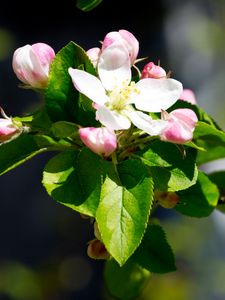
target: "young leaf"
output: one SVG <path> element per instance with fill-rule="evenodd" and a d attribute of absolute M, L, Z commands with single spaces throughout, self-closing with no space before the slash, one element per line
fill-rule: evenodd
<path fill-rule="evenodd" d="M 95 8 L 97 6 L 103 1 L 101 0 L 77 0 L 77 7 L 82 10 L 86 12 L 91 10 Z"/>
<path fill-rule="evenodd" d="M 0 145 L 0 175 L 1 175 L 18 166 L 39 153 L 40 153 L 46 150 L 45 148 L 42 148 L 38 146 L 33 137 L 33 136 L 25 134 L 21 135 L 15 139 L 7 143 Z"/>
<path fill-rule="evenodd" d="M 124 264 L 121 268 L 115 260 L 111 259 L 112 260 L 107 261 L 105 266 L 104 273 L 104 278 L 106 286 L 110 294 L 117 299 L 124 300 L 128 300 L 135 299 L 141 292 L 146 282 L 150 275 L 150 273 L 136 264 L 132 260 L 128 260 L 125 265 Z"/>
<path fill-rule="evenodd" d="M 201 122 L 199 122 L 194 132 L 194 139 L 197 145 L 204 148 L 207 151 L 199 151 L 198 153 L 197 160 L 198 164 L 202 164 L 213 160 L 225 157 L 225 134 L 223 131 L 216 128 L 208 124 Z"/>
<path fill-rule="evenodd" d="M 148 225 L 147 229 L 141 244 L 132 257 L 135 262 L 144 268 L 154 273 L 165 273 L 177 270 L 176 269 L 175 262 L 173 252 L 166 239 L 166 236 L 162 228 L 158 225 Z"/>
<path fill-rule="evenodd" d="M 73 123 L 65 121 L 59 121 L 57 122 L 52 124 L 50 131 L 56 138 L 66 138 L 71 136 L 77 133 L 77 126 Z"/>
<path fill-rule="evenodd" d="M 96 72 L 85 51 L 75 43 L 71 42 L 58 52 L 51 66 L 48 85 L 46 93 L 46 101 L 47 111 L 52 121 L 59 121 L 64 120 L 69 121 L 73 121 L 85 126 L 88 126 L 88 124 L 95 124 L 95 113 L 93 109 L 90 104 L 90 110 L 88 116 L 89 120 L 86 120 L 86 124 L 80 123 L 80 114 L 84 113 L 83 109 L 83 105 L 79 104 L 80 99 L 78 91 L 74 87 L 70 76 L 68 72 L 69 67 L 76 68 L 80 68 L 82 65 L 82 68 L 91 74 L 96 75 Z M 86 99 L 87 102 L 91 100 Z"/>
<path fill-rule="evenodd" d="M 162 142 L 157 140 L 153 142 L 147 147 L 142 150 L 138 154 L 143 162 L 148 166 L 150 172 L 153 177 L 155 187 L 162 191 L 176 191 L 186 189 L 192 185 L 196 182 L 198 170 L 195 164 L 196 154 L 197 151 L 194 149 L 189 147 L 185 149 L 185 153 L 182 153 L 180 149 L 175 144 Z"/>
<path fill-rule="evenodd" d="M 52 158 L 45 167 L 43 175 L 43 184 L 50 196 L 57 201 L 79 212 L 89 216 L 94 216 L 99 202 L 102 176 L 101 158 L 86 148 L 80 152 L 72 151 L 63 152 Z"/>
<path fill-rule="evenodd" d="M 206 217 L 210 215 L 216 206 L 219 199 L 219 192 L 217 186 L 211 182 L 207 175 L 200 171 L 198 175 L 198 179 L 195 185 L 184 191 L 177 192 L 180 198 L 180 202 L 176 205 L 175 209 L 181 213 L 188 216 L 197 217 Z"/>
<path fill-rule="evenodd" d="M 62 150 L 74 150 L 75 148 L 69 141 L 62 139 L 57 140 L 47 135 L 42 135 L 36 134 L 38 135 L 34 135 L 33 138 L 39 147 L 40 148 L 49 148 L 47 149 L 53 151 Z"/>
<path fill-rule="evenodd" d="M 216 184 L 220 192 L 220 198 L 218 204 L 216 208 L 220 211 L 224 213 L 225 213 L 225 171 L 220 171 L 213 173 L 209 175 L 209 179 L 215 184 Z"/>
<path fill-rule="evenodd" d="M 39 110 L 30 115 L 23 117 L 15 117 L 14 119 L 19 121 L 28 126 L 31 128 L 32 132 L 36 131 L 47 132 L 51 126 L 51 122 L 45 108 L 43 108 Z"/>
<path fill-rule="evenodd" d="M 121 265 L 123 265 L 139 245 L 144 234 L 147 224 L 152 203 L 153 195 L 153 185 L 152 180 L 149 176 L 147 169 L 140 161 L 132 159 L 125 161 L 118 166 L 118 171 L 122 184 L 120 185 L 108 177 L 106 179 L 102 186 L 99 206 L 97 210 L 96 217 L 103 242 L 109 252 L 116 260 Z"/>

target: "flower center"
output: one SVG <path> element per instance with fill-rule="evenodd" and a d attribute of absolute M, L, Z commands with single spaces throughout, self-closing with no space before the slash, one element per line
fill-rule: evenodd
<path fill-rule="evenodd" d="M 132 98 L 136 95 L 140 93 L 140 92 L 137 88 L 134 81 L 132 81 L 128 86 L 126 81 L 122 83 L 122 88 L 119 88 L 117 85 L 109 94 L 110 101 L 106 103 L 106 106 L 111 110 L 113 110 L 120 111 L 125 109 L 127 105 L 132 103 Z"/>

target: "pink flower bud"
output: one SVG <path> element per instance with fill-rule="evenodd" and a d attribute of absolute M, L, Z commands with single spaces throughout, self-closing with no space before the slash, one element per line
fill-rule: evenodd
<path fill-rule="evenodd" d="M 98 62 L 101 50 L 100 48 L 97 47 L 89 49 L 86 53 L 94 66 L 96 67 Z"/>
<path fill-rule="evenodd" d="M 116 31 L 111 32 L 106 35 L 103 41 L 102 47 L 102 51 L 111 45 L 112 43 L 117 42 L 122 42 L 129 54 L 131 65 L 133 65 L 137 57 L 139 49 L 139 43 L 133 34 L 126 30 L 119 30 L 118 32 Z"/>
<path fill-rule="evenodd" d="M 90 258 L 97 259 L 109 259 L 110 257 L 110 256 L 103 243 L 97 239 L 94 239 L 89 242 L 87 250 L 87 253 Z"/>
<path fill-rule="evenodd" d="M 93 128 L 95 127 L 85 127 L 87 128 L 83 128 L 79 129 L 79 131 L 80 137 L 83 143 L 94 152 L 100 155 L 102 155 L 106 157 L 110 155 L 116 148 L 117 147 L 117 143 L 116 136 L 114 132 L 109 130 L 105 127 Z"/>
<path fill-rule="evenodd" d="M 12 66 L 15 73 L 19 80 L 20 80 L 27 85 L 29 85 L 35 88 L 45 88 L 48 82 L 49 70 L 50 65 L 55 56 L 55 52 L 49 45 L 42 43 L 38 43 L 31 45 L 26 45 L 17 49 L 14 53 L 13 58 Z"/>
<path fill-rule="evenodd" d="M 163 131 L 161 135 L 161 140 L 166 141 L 168 141 L 174 143 L 182 144 L 192 140 L 195 127 L 198 120 L 196 115 L 193 110 L 189 109 L 177 109 L 175 110 L 168 114 L 168 113 L 163 111 L 162 114 L 162 118 L 167 121 L 167 125 L 165 129 Z"/>
<path fill-rule="evenodd" d="M 156 191 L 155 194 L 155 200 L 157 200 L 162 207 L 167 208 L 172 208 L 176 206 L 176 205 L 179 201 L 179 197 L 176 193 L 172 192 L 164 192 Z"/>
<path fill-rule="evenodd" d="M 192 104 L 196 104 L 197 102 L 196 103 L 196 98 L 194 92 L 192 90 L 188 89 L 184 89 L 179 99 L 185 101 L 186 101 Z"/>
<path fill-rule="evenodd" d="M 157 79 L 164 78 L 166 77 L 166 73 L 164 69 L 161 67 L 157 65 L 156 66 L 153 62 L 149 62 L 151 63 L 146 64 L 142 72 L 141 78 L 153 78 Z"/>
<path fill-rule="evenodd" d="M 7 141 L 14 135 L 18 133 L 19 131 L 18 127 L 14 125 L 11 119 L 8 119 L 0 118 L 0 143 Z"/>

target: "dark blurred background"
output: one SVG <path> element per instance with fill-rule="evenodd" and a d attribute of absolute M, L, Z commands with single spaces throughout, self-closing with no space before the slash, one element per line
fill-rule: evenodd
<path fill-rule="evenodd" d="M 195 91 L 199 105 L 214 117 L 223 128 L 225 128 L 224 112 L 225 108 L 225 3 L 221 0 L 188 0 L 184 1 L 174 0 L 149 1 L 105 0 L 93 11 L 85 13 L 77 9 L 75 0 L 64 0 L 61 4 L 56 1 L 40 0 L 36 2 L 27 1 L 5 2 L 0 7 L 0 104 L 8 115 L 22 115 L 31 110 L 40 100 L 36 93 L 18 88 L 18 80 L 12 70 L 11 64 L 13 52 L 21 46 L 38 42 L 44 42 L 52 46 L 57 52 L 72 39 L 86 50 L 98 45 L 107 33 L 114 30 L 126 29 L 132 32 L 140 42 L 140 57 L 147 57 L 156 63 L 160 60 L 161 64 L 167 71 L 172 70 L 173 77 L 183 82 L 184 86 Z M 57 203 L 48 196 L 41 184 L 43 166 L 53 154 L 42 154 L 0 178 L 0 300 L 84 300 L 88 299 L 97 300 L 111 299 L 105 292 L 102 276 L 103 262 L 89 259 L 86 254 L 87 242 L 93 238 L 93 227 L 88 220 L 84 220 L 75 212 Z M 160 213 L 161 219 L 178 259 L 178 272 L 163 276 L 153 276 L 139 300 L 225 300 L 225 287 L 224 283 L 225 269 L 224 215 L 215 212 L 211 218 L 196 220 L 182 217 L 176 214 Z M 223 164 L 219 161 L 216 168 L 223 168 Z"/>

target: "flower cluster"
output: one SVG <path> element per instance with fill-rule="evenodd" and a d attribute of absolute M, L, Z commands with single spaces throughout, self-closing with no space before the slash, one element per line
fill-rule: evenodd
<path fill-rule="evenodd" d="M 93 105 L 96 109 L 96 119 L 111 132 L 105 138 L 107 144 L 110 137 L 116 148 L 115 135 L 111 133 L 114 130 L 126 130 L 130 128 L 132 124 L 143 132 L 151 136 L 160 136 L 161 140 L 182 144 L 191 140 L 195 126 L 198 120 L 196 114 L 190 109 L 183 109 L 175 110 L 169 114 L 164 111 L 171 107 L 177 100 L 182 98 L 186 100 L 181 83 L 176 80 L 169 78 L 163 68 L 156 65 L 152 62 L 146 64 L 141 73 L 140 80 L 134 81 L 132 78 L 131 68 L 135 63 L 137 59 L 139 48 L 139 43 L 132 33 L 125 30 L 120 30 L 117 32 L 111 32 L 106 35 L 103 41 L 101 48 L 93 48 L 86 51 L 97 70 L 98 74 L 98 78 L 82 70 L 69 68 L 69 73 L 77 90 L 93 101 Z M 98 145 L 98 139 L 93 140 L 94 128 L 90 131 L 86 130 L 86 134 L 85 141 L 89 140 L 89 144 L 83 142 L 94 151 L 100 154 L 105 153 Z M 148 113 L 157 113 L 161 111 L 161 119 L 153 119 Z M 95 132 L 100 132 L 98 127 Z M 99 139 L 101 145 L 103 141 Z"/>
<path fill-rule="evenodd" d="M 179 81 L 170 78 L 162 67 L 151 62 L 147 63 L 141 72 L 134 63 L 136 63 L 139 50 L 139 43 L 132 33 L 125 30 L 120 30 L 117 32 L 111 32 L 107 34 L 103 40 L 101 48 L 91 48 L 86 52 L 95 67 L 97 71 L 98 77 L 95 76 L 83 70 L 70 67 L 68 70 L 75 88 L 90 99 L 96 112 L 96 118 L 102 126 L 97 128 L 93 127 L 80 128 L 79 132 L 82 142 L 94 152 L 106 157 L 110 155 L 120 146 L 117 139 L 124 130 L 138 128 L 140 135 L 147 134 L 151 136 L 158 136 L 161 140 L 181 144 L 188 142 L 192 139 L 194 129 L 197 122 L 197 115 L 190 109 L 178 109 L 168 113 L 165 111 L 169 108 L 179 99 L 195 103 L 195 99 L 192 91 L 188 90 L 183 90 L 182 85 Z M 35 43 L 37 44 L 23 46 L 15 51 L 13 58 L 13 69 L 18 78 L 24 85 L 36 89 L 43 89 L 47 86 L 50 66 L 55 56 L 55 52 L 50 46 L 43 43 Z M 1 142 L 8 140 L 19 131 L 10 123 L 10 120 L 1 119 Z M 135 67 L 139 75 L 134 80 L 132 77 L 132 67 Z M 152 113 L 161 113 L 161 117 L 154 118 Z"/>
<path fill-rule="evenodd" d="M 1 107 L 0 130 L 0 176 L 38 154 L 47 151 L 58 152 L 44 166 L 42 183 L 49 195 L 56 201 L 79 213 L 93 225 L 93 238 L 88 242 L 87 253 L 90 258 L 106 260 L 105 278 L 108 288 L 117 286 L 114 279 L 118 277 L 123 284 L 125 280 L 131 285 L 137 274 L 141 286 L 150 273 L 166 273 L 176 270 L 173 252 L 166 239 L 166 235 L 161 226 L 155 222 L 155 211 L 159 206 L 163 209 L 173 209 L 187 216 L 196 217 L 207 217 L 217 208 L 224 212 L 224 192 L 225 172 L 210 174 L 205 174 L 198 166 L 219 158 L 224 158 L 225 133 L 213 119 L 197 105 L 194 93 L 188 89 L 184 89 L 180 82 L 171 78 L 171 72 L 167 72 L 158 64 L 138 58 L 139 43 L 133 34 L 124 29 L 106 34 L 99 47 L 92 48 L 87 51 L 72 41 L 56 53 L 50 46 L 43 43 L 23 46 L 16 50 L 13 56 L 12 66 L 16 75 L 21 82 L 20 87 L 29 88 L 42 95 L 43 100 L 36 110 L 24 116 L 8 117 Z M 115 293 L 116 299 L 126 299 Z M 121 286 L 122 295 L 126 294 Z"/>
<path fill-rule="evenodd" d="M 140 220 L 134 227 L 134 232 L 138 237 L 137 242 L 133 243 L 133 238 L 129 240 L 131 250 L 125 255 L 122 248 L 120 257 L 115 250 L 111 239 L 117 240 L 118 235 L 107 240 L 106 236 L 114 236 L 109 225 L 107 235 L 104 232 L 104 221 L 101 216 L 105 215 L 105 204 L 99 208 L 96 203 L 107 198 L 104 191 L 112 187 L 112 195 L 118 188 L 119 194 L 122 186 L 126 192 L 121 192 L 120 197 L 126 196 L 127 187 L 120 182 L 120 175 L 116 165 L 127 161 L 139 153 L 153 141 L 158 141 L 162 144 L 185 144 L 191 141 L 198 119 L 194 110 L 188 107 L 173 108 L 178 99 L 185 101 L 193 107 L 196 102 L 194 94 L 191 90 L 183 89 L 182 84 L 173 78 L 160 66 L 151 61 L 144 65 L 143 69 L 138 68 L 138 63 L 143 59 L 138 59 L 139 43 L 133 34 L 125 30 L 121 30 L 107 33 L 101 44 L 101 48 L 96 47 L 85 51 L 76 44 L 71 44 L 61 52 L 57 53 L 48 45 L 44 43 L 23 46 L 14 52 L 12 64 L 14 72 L 25 88 L 31 88 L 45 95 L 46 104 L 43 109 L 27 118 L 9 118 L 1 108 L 2 117 L 0 121 L 0 141 L 2 145 L 7 144 L 20 136 L 27 135 L 20 143 L 31 142 L 36 146 L 22 155 L 22 160 L 42 151 L 54 150 L 63 151 L 56 166 L 67 165 L 56 173 L 66 172 L 66 166 L 73 166 L 74 160 L 78 165 L 83 158 L 83 166 L 89 158 L 90 168 L 90 174 L 85 170 L 82 181 L 90 178 L 94 183 L 85 182 L 91 186 L 86 195 L 83 189 L 75 195 L 73 189 L 67 192 L 67 188 L 72 189 L 68 183 L 63 189 L 62 196 L 67 195 L 69 207 L 76 197 L 86 198 L 81 207 L 77 204 L 72 205 L 75 210 L 92 218 L 94 225 L 95 239 L 89 242 L 87 252 L 90 257 L 100 259 L 108 259 L 111 255 L 119 261 L 125 262 L 139 244 L 145 231 L 153 194 L 155 202 L 166 208 L 173 208 L 180 201 L 174 186 L 172 191 L 153 189 L 152 179 L 139 179 L 139 167 L 141 171 L 140 176 L 150 177 L 146 167 L 136 160 L 130 160 L 133 170 L 137 171 L 137 185 L 140 190 L 137 194 L 137 198 L 142 201 L 140 180 L 143 185 L 148 184 L 147 195 L 145 200 L 146 210 L 144 218 L 142 213 L 138 216 Z M 56 180 L 57 175 L 52 182 L 47 168 L 44 173 L 43 183 L 48 191 L 58 201 L 62 202 L 60 194 L 54 192 L 58 187 Z M 75 46 L 82 60 L 74 66 L 71 60 L 67 57 L 67 53 L 72 52 Z M 75 118 L 68 117 L 65 113 L 67 106 L 77 108 L 81 116 L 72 114 Z M 197 174 L 193 173 L 194 179 L 187 178 L 184 182 L 183 189 L 193 184 Z M 87 121 L 88 115 L 82 107 L 84 100 L 93 119 Z M 93 187 L 96 183 L 97 191 L 92 197 Z M 65 86 L 72 89 L 65 95 Z M 62 115 L 55 117 L 60 107 Z M 136 195 L 132 198 L 132 192 L 128 192 L 129 198 L 135 199 Z M 140 227 L 140 233 L 135 231 L 135 226 Z M 95 162 L 98 166 L 99 171 L 92 166 Z M 92 178 L 96 171 L 96 180 Z M 76 188 L 80 186 L 79 178 Z M 106 166 L 102 161 L 111 164 Z M 78 170 L 82 175 L 82 167 Z M 63 184 L 59 178 L 59 185 Z M 82 151 L 89 148 L 88 152 Z M 69 173 L 65 173 L 66 179 Z"/>

